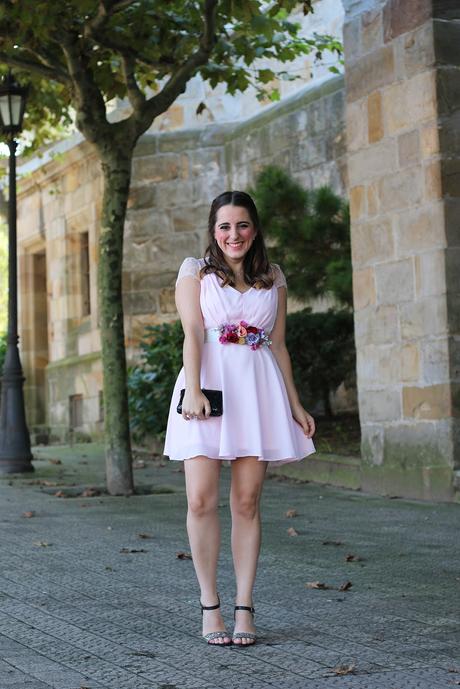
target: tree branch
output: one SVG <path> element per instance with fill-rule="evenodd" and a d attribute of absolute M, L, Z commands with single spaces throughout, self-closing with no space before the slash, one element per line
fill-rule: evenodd
<path fill-rule="evenodd" d="M 79 50 L 78 41 L 74 36 L 68 34 L 63 37 L 62 48 L 66 59 L 76 101 L 77 119 L 77 124 L 84 133 L 86 138 L 94 144 L 98 138 L 104 135 L 105 128 L 109 126 L 106 116 L 106 110 L 102 93 L 93 80 L 92 74 Z"/>
<path fill-rule="evenodd" d="M 135 111 L 141 110 L 146 100 L 145 97 L 136 80 L 135 73 L 135 59 L 131 56 L 123 54 L 122 57 L 122 67 L 124 80 L 127 88 L 128 97 L 132 106 Z"/>
<path fill-rule="evenodd" d="M 85 23 L 83 33 L 86 38 L 93 36 L 101 29 L 102 29 L 110 17 L 114 14 L 133 4 L 137 0 L 105 0 L 107 1 L 100 0 L 98 8 L 98 12 L 92 19 Z"/>
<path fill-rule="evenodd" d="M 140 114 L 139 120 L 144 126 L 143 132 L 148 128 L 155 117 L 166 111 L 175 100 L 185 89 L 187 83 L 194 74 L 199 66 L 206 64 L 213 49 L 215 41 L 216 12 L 218 0 L 206 0 L 204 10 L 204 26 L 198 50 L 194 53 L 174 72 L 160 92 L 145 102 L 143 110 Z"/>
<path fill-rule="evenodd" d="M 72 84 L 71 80 L 64 70 L 54 67 L 47 66 L 41 62 L 17 56 L 13 56 L 4 52 L 0 52 L 0 61 L 12 67 L 15 67 L 38 74 L 47 78 L 64 84 L 68 86 Z"/>

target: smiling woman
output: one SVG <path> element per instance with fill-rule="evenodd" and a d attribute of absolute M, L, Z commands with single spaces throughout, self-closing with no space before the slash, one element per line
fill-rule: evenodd
<path fill-rule="evenodd" d="M 257 211 L 251 196 L 234 190 L 220 194 L 212 203 L 208 221 L 209 243 L 203 259 L 186 258 L 180 268 L 176 284 L 176 303 L 184 331 L 183 366 L 177 378 L 171 401 L 164 452 L 172 460 L 184 460 L 188 506 L 187 525 L 194 566 L 200 587 L 204 638 L 211 644 L 247 646 L 256 642 L 252 595 L 260 546 L 260 499 L 267 465 L 297 461 L 316 451 L 312 439 L 315 428 L 314 420 L 301 404 L 293 381 L 291 365 L 285 343 L 286 283 L 280 267 L 269 262 Z M 223 460 L 231 460 L 231 483 L 232 549 L 237 585 L 234 632 L 230 639 L 220 613 L 216 576 L 220 537 L 218 512 L 220 468 Z M 220 391 L 222 395 L 222 414 L 214 417 L 205 391 Z M 177 408 L 182 388 L 184 390 L 181 409 Z"/>

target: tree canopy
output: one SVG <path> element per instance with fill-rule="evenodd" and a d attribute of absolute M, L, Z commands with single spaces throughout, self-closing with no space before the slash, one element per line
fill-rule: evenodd
<path fill-rule="evenodd" d="M 259 58 L 288 63 L 299 55 L 313 52 L 318 59 L 326 49 L 342 54 L 338 39 L 325 35 L 307 39 L 299 37 L 299 24 L 289 17 L 300 4 L 293 0 L 268 3 L 257 0 L 204 0 L 192 2 L 180 0 L 6 0 L 0 4 L 0 74 L 11 66 L 17 80 L 30 86 L 24 126 L 32 133 L 32 149 L 48 142 L 55 132 L 75 119 L 78 127 L 89 139 L 100 137 L 103 125 L 107 126 L 107 103 L 115 98 L 128 98 L 133 109 L 129 118 L 136 133 L 144 131 L 158 114 L 164 112 L 185 88 L 188 80 L 197 72 L 214 87 L 223 81 L 231 95 L 253 84 L 261 97 L 279 98 L 276 79 L 293 79 L 288 70 L 278 70 L 256 65 Z M 305 15 L 313 10 L 311 0 L 300 3 Z"/>

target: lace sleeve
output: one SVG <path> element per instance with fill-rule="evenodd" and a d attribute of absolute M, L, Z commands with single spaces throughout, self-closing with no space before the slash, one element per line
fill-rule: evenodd
<path fill-rule="evenodd" d="M 287 289 L 287 284 L 286 279 L 283 272 L 278 264 L 272 264 L 275 279 L 274 282 L 274 286 L 279 287 L 286 287 Z"/>
<path fill-rule="evenodd" d="M 176 281 L 176 286 L 180 279 L 186 277 L 190 276 L 195 278 L 199 281 L 199 271 L 201 267 L 199 259 L 191 257 L 185 258 L 180 267 Z"/>

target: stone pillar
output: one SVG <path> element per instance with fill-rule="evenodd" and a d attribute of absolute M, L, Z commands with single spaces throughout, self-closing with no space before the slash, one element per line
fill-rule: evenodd
<path fill-rule="evenodd" d="M 455 500 L 456 470 L 460 469 L 460 334 L 460 237 L 458 220 L 460 212 L 460 71 L 460 9 L 452 9 L 457 3 L 426 0 L 344 0 L 346 15 L 344 30 L 347 105 L 346 110 L 357 368 L 358 396 L 362 436 L 362 489 L 398 495 L 446 500 Z"/>

